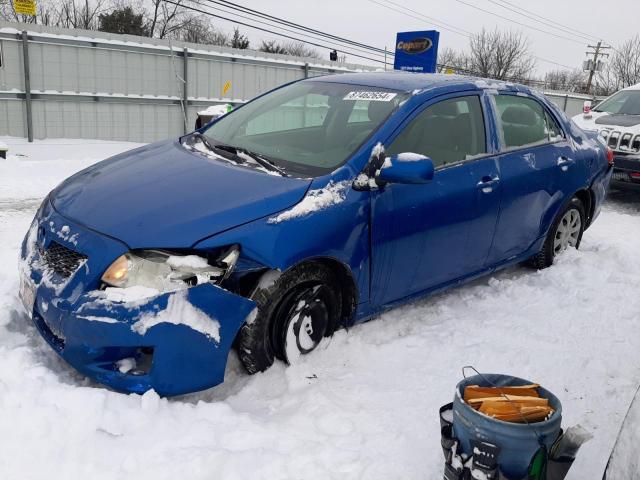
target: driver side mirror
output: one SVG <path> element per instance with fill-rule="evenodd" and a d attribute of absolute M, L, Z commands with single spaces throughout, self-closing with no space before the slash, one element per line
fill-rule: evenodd
<path fill-rule="evenodd" d="M 415 184 L 420 184 L 427 183 L 433 179 L 435 171 L 434 163 L 429 157 L 419 154 L 406 152 L 396 155 L 390 157 L 386 157 L 383 164 L 376 174 L 376 181 L 381 184 L 388 183 Z"/>

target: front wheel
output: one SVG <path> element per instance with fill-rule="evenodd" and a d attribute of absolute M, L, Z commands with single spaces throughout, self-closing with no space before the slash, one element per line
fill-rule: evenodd
<path fill-rule="evenodd" d="M 331 335 L 338 325 L 341 311 L 342 298 L 336 277 L 330 269 L 320 264 L 309 264 L 296 267 L 285 273 L 270 285 L 257 290 L 252 297 L 258 306 L 258 313 L 254 320 L 245 324 L 240 330 L 237 346 L 238 353 L 247 371 L 252 374 L 267 369 L 278 358 L 289 364 L 314 350 L 324 337 Z"/>
<path fill-rule="evenodd" d="M 558 216 L 548 233 L 543 246 L 540 252 L 531 258 L 530 262 L 533 267 L 539 269 L 543 269 L 552 265 L 555 257 L 570 247 L 579 248 L 585 225 L 585 213 L 583 203 L 574 196 L 565 208 Z"/>

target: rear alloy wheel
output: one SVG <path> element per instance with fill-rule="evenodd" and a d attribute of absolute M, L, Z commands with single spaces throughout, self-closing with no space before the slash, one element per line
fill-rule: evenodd
<path fill-rule="evenodd" d="M 584 230 L 585 222 L 585 214 L 582 202 L 574 196 L 569 203 L 559 215 L 550 229 L 544 244 L 540 252 L 530 259 L 530 265 L 537 269 L 543 269 L 552 265 L 554 258 L 570 247 L 579 248 Z"/>
<path fill-rule="evenodd" d="M 577 209 L 573 208 L 565 212 L 560 221 L 557 227 L 555 237 L 553 243 L 553 247 L 554 255 L 557 255 L 569 247 L 577 247 L 582 231 L 582 221 L 580 213 Z"/>

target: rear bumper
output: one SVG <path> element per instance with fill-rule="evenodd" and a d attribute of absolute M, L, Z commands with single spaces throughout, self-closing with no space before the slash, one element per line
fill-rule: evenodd
<path fill-rule="evenodd" d="M 104 265 L 124 248 L 118 242 L 73 224 L 47 206 L 38 213 L 22 248 L 21 277 L 34 288 L 33 306 L 27 310 L 41 335 L 61 357 L 83 374 L 118 391 L 140 393 L 153 389 L 162 395 L 171 396 L 209 388 L 222 382 L 229 352 L 238 330 L 255 307 L 255 303 L 211 284 L 203 284 L 187 289 L 132 301 L 119 301 L 96 289 Z M 67 279 L 60 279 L 54 272 L 46 271 L 39 242 L 45 246 L 52 236 L 59 242 L 66 242 L 58 234 L 61 225 L 69 227 L 76 244 L 67 244 L 87 256 L 86 262 Z M 47 227 L 44 238 L 34 234 L 43 224 Z M 109 253 L 102 258 L 99 251 Z"/>

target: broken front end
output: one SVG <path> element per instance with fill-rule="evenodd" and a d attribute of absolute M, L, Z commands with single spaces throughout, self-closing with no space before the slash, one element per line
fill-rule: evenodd
<path fill-rule="evenodd" d="M 20 268 L 20 297 L 39 332 L 54 350 L 81 373 L 118 391 L 142 393 L 152 388 L 162 395 L 176 395 L 209 388 L 222 382 L 228 355 L 239 328 L 255 314 L 255 302 L 220 287 L 238 261 L 237 246 L 206 252 L 180 251 L 132 251 L 122 242 L 83 227 L 58 214 L 46 199 L 36 215 L 22 245 Z"/>

